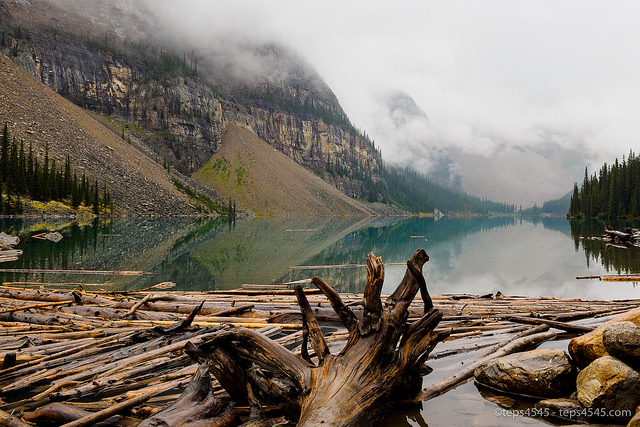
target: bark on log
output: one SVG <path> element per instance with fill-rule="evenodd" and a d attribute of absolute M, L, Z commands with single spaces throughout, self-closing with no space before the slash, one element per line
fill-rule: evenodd
<path fill-rule="evenodd" d="M 230 396 L 237 402 L 257 408 L 264 404 L 279 406 L 288 416 L 298 420 L 298 426 L 332 425 L 349 426 L 370 425 L 378 421 L 393 401 L 418 392 L 421 384 L 422 367 L 429 353 L 439 341 L 447 336 L 449 332 L 433 332 L 443 315 L 432 304 L 422 272 L 422 267 L 429 258 L 424 250 L 418 249 L 408 262 L 405 276 L 395 291 L 383 305 L 380 295 L 384 278 L 384 264 L 371 253 L 367 258 L 368 278 L 366 284 L 362 319 L 358 319 L 337 293 L 319 278 L 314 278 L 313 282 L 327 297 L 334 310 L 349 332 L 348 341 L 338 355 L 331 354 L 304 292 L 299 286 L 296 291 L 303 318 L 303 357 L 299 357 L 280 345 L 251 330 L 239 328 L 219 332 L 199 346 L 187 345 L 186 350 L 191 357 L 207 366 Z M 412 323 L 407 322 L 409 306 L 420 289 L 424 306 L 424 315 Z M 314 363 L 308 352 L 306 343 L 308 339 L 318 360 Z M 253 415 L 260 416 L 257 409 Z"/>
<path fill-rule="evenodd" d="M 30 427 L 30 424 L 24 422 L 20 419 L 0 409 L 0 426 L 7 427 Z"/>
<path fill-rule="evenodd" d="M 544 324 L 557 329 L 564 330 L 565 332 L 576 333 L 582 333 L 589 332 L 595 329 L 594 327 L 581 325 L 577 325 L 559 321 L 528 317 L 510 316 L 505 319 L 515 323 L 532 324 Z"/>

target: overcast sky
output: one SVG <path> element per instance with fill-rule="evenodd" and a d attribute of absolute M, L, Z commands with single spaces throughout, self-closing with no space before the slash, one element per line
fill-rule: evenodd
<path fill-rule="evenodd" d="M 289 1 L 154 0 L 152 4 L 185 35 L 201 40 L 225 34 L 241 34 L 263 41 L 272 39 L 294 47 L 313 65 L 332 89 L 354 124 L 366 131 L 386 153 L 390 145 L 384 139 L 391 137 L 381 129 L 380 105 L 375 97 L 386 90 L 399 89 L 410 95 L 427 115 L 429 139 L 437 146 L 455 146 L 490 155 L 502 145 L 541 146 L 552 141 L 570 149 L 585 149 L 590 168 L 637 150 L 640 130 L 640 2 L 632 1 L 542 0 L 466 1 L 351 0 Z"/>

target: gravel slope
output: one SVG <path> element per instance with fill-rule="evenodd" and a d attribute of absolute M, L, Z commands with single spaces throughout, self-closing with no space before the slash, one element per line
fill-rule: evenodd
<path fill-rule="evenodd" d="M 50 156 L 59 166 L 64 164 L 64 160 L 69 153 L 75 171 L 80 175 L 84 171 L 93 182 L 96 178 L 101 188 L 106 183 L 112 194 L 116 208 L 116 215 L 192 215 L 197 213 L 186 197 L 176 189 L 167 172 L 159 165 L 103 126 L 83 110 L 60 96 L 16 66 L 10 59 L 0 53 L 0 125 L 8 124 L 11 135 L 24 140 L 26 150 L 31 142 L 35 152 L 43 160 L 46 142 L 49 144 Z"/>
<path fill-rule="evenodd" d="M 234 125 L 228 125 L 219 151 L 199 170 L 193 176 L 194 180 L 215 190 L 227 200 L 232 199 L 236 204 L 236 209 L 253 212 L 258 215 L 283 216 L 364 216 L 376 214 L 372 209 L 350 198 L 338 190 L 272 147 L 248 130 Z"/>

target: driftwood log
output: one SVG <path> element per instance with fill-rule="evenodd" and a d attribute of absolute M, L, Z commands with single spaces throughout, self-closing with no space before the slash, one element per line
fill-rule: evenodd
<path fill-rule="evenodd" d="M 424 249 L 418 249 L 408 261 L 405 276 L 395 291 L 383 304 L 380 296 L 384 277 L 384 266 L 381 259 L 370 253 L 367 258 L 368 277 L 364 294 L 362 318 L 358 318 L 335 291 L 317 276 L 312 281 L 326 296 L 348 332 L 347 343 L 338 354 L 332 354 L 302 288 L 297 287 L 297 297 L 303 316 L 303 342 L 301 357 L 260 334 L 248 329 L 236 328 L 220 331 L 198 346 L 187 344 L 186 351 L 193 359 L 206 366 L 236 405 L 250 407 L 253 425 L 260 425 L 267 417 L 263 411 L 264 407 L 277 407 L 300 426 L 332 425 L 349 426 L 374 425 L 394 402 L 419 393 L 426 358 L 438 342 L 447 336 L 448 332 L 433 332 L 443 315 L 432 304 L 421 269 L 429 259 Z M 184 418 L 178 415 L 187 407 L 195 407 L 209 392 L 205 371 L 200 369 L 198 379 L 175 405 L 154 416 L 149 425 L 185 425 L 185 418 L 201 421 L 208 416 L 211 422 L 219 421 L 223 426 L 230 416 L 222 411 L 228 408 L 217 399 L 211 399 L 211 405 L 199 405 L 204 416 L 191 412 Z M 424 315 L 413 323 L 408 322 L 408 308 L 419 289 L 424 303 Z M 308 351 L 307 342 L 313 350 Z"/>
<path fill-rule="evenodd" d="M 624 248 L 627 245 L 636 245 L 640 244 L 640 230 L 627 227 L 622 231 L 616 230 L 611 228 L 605 224 L 604 227 L 604 231 L 601 238 L 603 240 L 613 242 L 614 244 L 618 244 L 623 245 Z"/>

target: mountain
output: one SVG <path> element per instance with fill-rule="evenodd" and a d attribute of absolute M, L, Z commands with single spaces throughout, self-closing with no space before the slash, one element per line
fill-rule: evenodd
<path fill-rule="evenodd" d="M 504 146 L 491 155 L 466 152 L 460 149 L 449 150 L 461 177 L 461 188 L 470 193 L 498 201 L 504 202 L 509 201 L 526 207 L 535 204 L 541 205 L 544 201 L 563 197 L 571 188 L 573 179 L 568 170 L 564 168 L 558 156 L 558 152 L 553 152 L 549 155 L 539 152 L 527 147 L 508 147 Z"/>
<path fill-rule="evenodd" d="M 222 197 L 233 201 L 239 210 L 255 212 L 262 215 L 275 216 L 351 216 L 376 215 L 373 210 L 352 199 L 301 166 L 289 157 L 275 149 L 248 130 L 231 124 L 222 139 L 221 145 L 218 151 L 204 166 L 194 173 L 193 179 L 201 184 L 214 189 Z"/>
<path fill-rule="evenodd" d="M 378 208 L 378 202 L 397 203 L 416 212 L 426 212 L 437 206 L 450 206 L 449 211 L 467 211 L 477 205 L 462 194 L 453 199 L 421 174 L 399 174 L 389 170 L 383 161 L 380 149 L 361 131 L 352 124 L 332 91 L 313 68 L 297 53 L 279 44 L 230 37 L 200 41 L 196 35 L 177 40 L 157 17 L 152 2 L 127 0 L 0 0 L 0 51 L 40 82 L 88 112 L 114 135 L 144 156 L 166 169 L 164 180 L 175 184 L 171 192 L 188 194 L 186 200 L 202 211 L 219 210 L 228 203 L 229 192 L 203 175 L 203 171 L 215 164 L 226 150 L 225 135 L 236 135 L 235 127 L 244 128 L 304 169 L 305 175 L 291 163 L 279 163 L 283 167 L 270 169 L 269 178 L 278 178 L 279 184 L 295 177 L 293 184 L 321 182 L 307 175 L 314 174 L 352 199 L 366 199 Z M 233 192 L 237 204 L 253 212 L 292 213 L 300 206 L 284 207 L 282 191 L 258 191 L 258 180 L 253 180 L 255 188 L 245 188 L 246 193 Z M 327 190 L 323 182 L 310 191 L 317 198 L 304 206 L 317 206 L 316 213 L 333 206 L 336 214 L 370 214 L 371 205 L 363 206 Z M 256 152 L 243 151 L 242 160 L 247 166 L 247 176 L 259 176 L 272 165 L 249 163 L 251 154 L 265 162 L 275 161 L 262 154 L 266 148 L 251 137 Z M 103 164 L 100 168 L 86 169 L 90 179 L 107 183 L 117 204 L 124 196 L 113 191 L 118 182 L 101 179 L 114 165 Z M 420 188 L 419 203 L 399 203 L 411 198 L 411 189 Z M 143 212 L 158 214 L 157 208 L 147 207 Z M 398 99 L 398 110 L 408 107 Z M 387 178 L 391 176 L 399 177 L 393 185 Z M 81 159 L 73 166 L 79 171 L 82 166 Z M 74 147 L 73 138 L 63 144 Z M 25 132 L 17 127 L 12 132 Z M 451 171 L 447 165 L 442 173 Z"/>
<path fill-rule="evenodd" d="M 380 145 L 384 156 L 394 165 L 407 166 L 428 176 L 431 180 L 447 187 L 504 203 L 515 203 L 526 207 L 546 200 L 558 198 L 570 191 L 573 180 L 571 171 L 575 165 L 568 164 L 559 147 L 550 144 L 542 149 L 535 150 L 525 146 L 502 145 L 489 152 L 477 149 L 443 145 L 434 131 L 425 111 L 418 106 L 410 94 L 398 90 L 378 94 L 377 101 L 379 106 L 377 125 L 372 131 L 386 143 Z"/>

